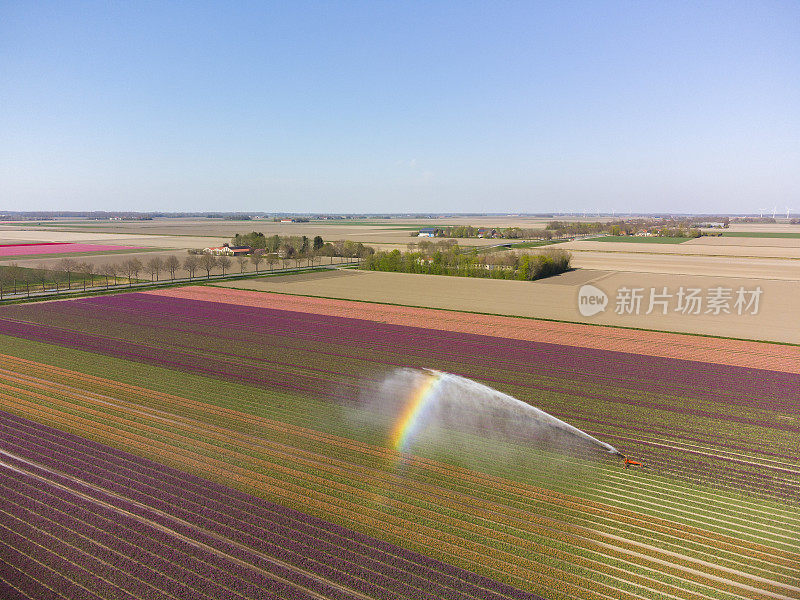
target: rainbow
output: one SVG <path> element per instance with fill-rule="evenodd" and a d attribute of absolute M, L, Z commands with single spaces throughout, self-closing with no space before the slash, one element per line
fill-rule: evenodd
<path fill-rule="evenodd" d="M 391 433 L 391 441 L 396 450 L 404 452 L 421 424 L 423 414 L 425 408 L 434 396 L 443 374 L 437 371 L 426 370 L 426 377 L 410 396 Z"/>

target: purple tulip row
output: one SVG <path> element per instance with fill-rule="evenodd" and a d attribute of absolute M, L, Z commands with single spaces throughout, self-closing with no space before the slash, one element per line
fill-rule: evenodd
<path fill-rule="evenodd" d="M 190 372 L 202 375 L 221 378 L 261 386 L 271 386 L 291 391 L 311 393 L 317 396 L 352 398 L 358 394 L 358 387 L 351 386 L 348 393 L 347 386 L 328 378 L 287 372 L 262 365 L 252 365 L 216 357 L 212 358 L 192 353 L 150 346 L 142 343 L 116 339 L 108 339 L 102 336 L 43 325 L 0 319 L 0 333 L 63 346 Z"/>
<path fill-rule="evenodd" d="M 460 358 L 500 370 L 511 369 L 527 375 L 559 376 L 575 381 L 635 389 L 646 388 L 698 398 L 724 399 L 727 403 L 776 409 L 796 408 L 800 399 L 800 378 L 787 374 L 728 366 L 509 339 L 384 324 L 361 320 L 165 297 L 147 294 L 126 294 L 34 306 L 6 307 L 24 313 L 25 318 L 62 323 L 74 316 L 83 316 L 83 330 L 94 325 L 103 332 L 102 321 L 129 326 L 133 337 L 138 333 L 157 340 L 162 332 L 167 343 L 175 330 L 195 335 L 199 345 L 204 341 L 223 340 L 241 356 L 257 359 L 265 337 L 290 338 L 313 350 L 315 345 L 334 345 L 352 350 L 384 352 L 388 350 L 397 357 L 442 358 L 456 361 Z"/>
<path fill-rule="evenodd" d="M 1 536 L 0 557 L 17 566 L 19 582 L 33 568 L 27 556 L 47 565 L 48 573 L 38 573 L 38 579 L 65 587 L 83 583 L 92 589 L 84 598 L 312 598 L 316 593 L 331 598 L 417 598 L 421 599 L 514 598 L 537 600 L 534 595 L 244 493 L 0 411 L 0 448 L 20 459 L 3 456 L 3 460 L 25 472 L 0 469 L 0 509 L 12 517 L 0 521 L 8 531 Z M 48 549 L 46 553 L 33 553 L 36 548 Z"/>
<path fill-rule="evenodd" d="M 260 385 L 270 385 L 331 398 L 351 398 L 358 391 L 342 373 L 342 359 L 335 365 L 338 369 L 322 367 L 331 354 L 309 345 L 305 358 L 298 350 L 294 359 L 255 365 L 236 362 L 239 356 L 258 362 L 259 356 L 252 350 L 264 346 L 256 341 L 241 340 L 228 352 L 215 347 L 215 361 L 191 352 L 201 347 L 205 352 L 222 337 L 233 336 L 230 341 L 238 339 L 230 313 L 241 309 L 247 313 L 265 310 L 234 306 L 233 311 L 221 309 L 219 319 L 228 319 L 222 327 L 215 325 L 213 331 L 192 344 L 163 349 L 171 341 L 169 335 L 156 347 L 138 341 L 116 340 L 110 343 L 83 332 L 39 331 L 39 338 L 97 351 L 105 351 L 123 358 L 130 358 Z M 502 387 L 515 386 L 542 392 L 565 393 L 574 399 L 585 398 L 593 402 L 606 401 L 651 410 L 674 412 L 681 419 L 689 415 L 729 423 L 734 427 L 741 424 L 798 432 L 800 428 L 795 422 L 760 419 L 746 411 L 732 412 L 728 391 L 743 389 L 734 378 L 728 381 L 728 390 L 714 390 L 714 411 L 692 406 L 692 393 L 686 397 L 646 400 L 639 397 L 625 397 L 620 381 L 604 382 L 596 377 L 592 382 L 583 384 L 559 370 L 559 365 L 548 362 L 550 383 L 536 382 L 531 386 L 524 386 L 524 373 L 517 367 L 512 373 L 498 358 L 490 368 L 480 365 L 490 353 L 485 348 L 470 354 L 468 345 L 458 345 L 454 339 L 449 348 L 452 359 L 461 358 L 462 373 Z M 342 328 L 341 321 L 355 321 L 347 319 L 333 319 L 336 331 L 324 328 L 318 320 L 331 318 L 285 311 L 271 311 L 278 314 L 268 319 L 261 315 L 262 329 L 281 335 L 288 345 L 296 343 L 309 327 L 330 345 L 334 340 L 342 350 L 337 356 L 346 360 L 346 351 L 362 340 L 375 336 L 354 335 L 348 327 Z M 181 309 L 161 320 L 171 324 L 158 326 L 154 323 L 136 323 L 132 332 L 145 332 L 153 344 L 164 328 L 174 329 L 176 323 L 182 327 L 186 320 L 199 319 L 205 328 L 216 320 L 208 313 L 209 305 L 219 310 L 220 304 L 197 301 L 207 311 Z M 147 304 L 152 297 L 164 311 L 175 303 L 191 302 L 141 294 L 132 294 L 101 300 L 134 305 L 124 310 L 140 319 L 152 314 Z M 395 338 L 390 347 L 401 350 L 407 364 L 422 352 L 434 359 L 442 357 L 431 352 L 430 343 L 421 344 L 415 337 L 409 345 Z M 562 358 L 571 363 L 576 348 L 562 347 Z M 630 375 L 625 385 L 640 387 L 647 382 Z M 113 305 L 105 310 L 116 325 L 121 320 Z M 537 360 L 524 363 L 529 371 L 547 361 Z M 559 388 L 558 381 L 570 381 L 569 392 Z M 758 404 L 758 398 L 751 398 L 750 408 Z M 27 327 L 25 333 L 36 336 L 34 329 Z M 791 388 L 786 386 L 786 399 L 791 398 Z M 60 303 L 74 310 L 74 303 Z M 302 368 L 312 373 L 297 373 Z M 403 364 L 397 356 L 394 364 Z M 229 350 L 234 343 L 225 345 Z"/>
<path fill-rule="evenodd" d="M 476 335 L 383 324 L 370 321 L 133 293 L 55 303 L 5 307 L 0 313 L 0 332 L 252 385 L 339 401 L 355 400 L 363 389 L 356 383 L 379 378 L 393 366 L 431 366 L 477 379 L 526 399 L 568 421 L 600 419 L 604 424 L 591 433 L 615 443 L 611 431 L 620 436 L 620 448 L 682 475 L 698 473 L 736 487 L 773 491 L 783 497 L 798 484 L 789 480 L 779 471 L 711 457 L 701 458 L 690 450 L 667 452 L 633 440 L 654 436 L 668 439 L 676 435 L 712 448 L 733 449 L 783 460 L 797 458 L 797 447 L 790 438 L 800 431 L 798 420 L 784 417 L 800 414 L 800 377 L 782 373 Z"/>

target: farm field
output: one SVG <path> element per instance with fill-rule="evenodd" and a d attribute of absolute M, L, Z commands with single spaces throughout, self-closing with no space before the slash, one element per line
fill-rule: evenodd
<path fill-rule="evenodd" d="M 315 597 L 368 598 L 526 597 L 520 590 L 550 598 L 796 598 L 800 593 L 800 541 L 797 377 L 788 373 L 563 345 L 554 329 L 550 343 L 400 325 L 307 312 L 287 297 L 282 310 L 147 293 L 4 307 L 0 312 L 0 381 L 2 486 L 3 535 L 2 559 L 27 587 L 96 585 L 85 597 L 109 597 L 120 586 L 135 598 L 143 580 L 170 597 L 221 597 L 208 586 L 224 586 L 227 597 L 248 597 L 248 581 L 276 576 Z M 618 460 L 561 457 L 551 462 L 523 443 L 474 431 L 442 430 L 399 453 L 391 439 L 397 422 L 369 402 L 389 377 L 430 367 L 472 379 L 546 410 L 644 462 L 644 468 L 623 470 Z M 187 578 L 189 589 L 174 587 L 180 570 L 204 562 L 227 566 L 232 559 L 238 570 L 230 580 Z M 54 524 L 43 510 L 96 511 L 94 518 Z M 279 518 L 293 544 L 289 549 L 259 536 L 273 535 L 267 520 Z M 157 576 L 147 577 L 136 546 L 163 558 L 146 562 Z M 81 569 L 50 545 L 90 557 Z M 136 535 L 108 548 L 101 541 L 128 529 Z M 241 522 L 241 510 L 257 507 L 257 521 Z M 44 546 L 51 551 L 39 562 L 31 556 Z M 301 522 L 310 538 L 293 533 Z M 176 559 L 189 552 L 194 563 Z"/>
<path fill-rule="evenodd" d="M 549 220 L 530 217 L 469 216 L 431 219 L 371 219 L 359 221 L 312 221 L 308 223 L 277 223 L 270 220 L 228 221 L 213 219 L 172 219 L 158 218 L 151 221 L 118 221 L 114 222 L 82 221 L 30 223 L 0 223 L 0 243 L 50 242 L 146 247 L 151 253 L 163 248 L 163 256 L 189 249 L 220 245 L 236 233 L 258 230 L 266 234 L 320 236 L 326 240 L 347 239 L 369 245 L 378 250 L 405 249 L 408 243 L 418 241 L 408 234 L 417 227 L 469 224 L 496 227 L 513 226 L 543 228 Z M 564 242 L 559 246 L 573 252 L 576 266 L 612 270 L 633 270 L 637 271 L 786 279 L 800 279 L 800 239 L 796 237 L 800 226 L 785 224 L 734 224 L 725 233 L 748 235 L 779 233 L 781 238 L 755 237 L 703 237 L 678 243 L 647 243 L 626 240 L 610 243 L 605 240 Z M 470 238 L 459 240 L 460 245 L 488 248 L 503 240 Z M 27 257 L 19 260 L 21 266 L 36 268 L 47 266 L 48 259 Z M 104 256 L 100 253 L 92 261 L 99 265 L 115 261 L 115 256 Z M 155 255 L 139 250 L 138 258 L 145 260 Z"/>
<path fill-rule="evenodd" d="M 800 374 L 800 364 L 797 360 L 797 349 L 792 346 L 731 339 L 725 340 L 704 336 L 639 330 L 475 313 L 372 303 L 360 301 L 337 300 L 311 296 L 288 296 L 284 294 L 220 288 L 216 286 L 185 286 L 180 288 L 143 292 L 161 296 L 253 307 L 286 310 L 337 317 L 354 318 L 382 323 L 464 333 L 480 332 L 493 337 L 550 343 L 596 349 L 743 367 L 772 370 Z"/>
<path fill-rule="evenodd" d="M 39 255 L 51 255 L 85 253 L 110 252 L 120 252 L 133 250 L 137 250 L 140 248 L 123 246 L 67 243 L 32 243 L 0 244 L 0 257 L 13 257 Z"/>
<path fill-rule="evenodd" d="M 218 283 L 219 287 L 304 295 L 517 316 L 691 333 L 748 339 L 757 336 L 760 340 L 800 344 L 800 333 L 796 328 L 786 327 L 784 323 L 800 320 L 800 307 L 795 300 L 800 294 L 800 281 L 761 280 L 727 277 L 713 277 L 591 269 L 578 270 L 532 282 L 370 271 L 340 270 L 335 273 L 300 275 Z M 707 314 L 705 304 L 698 315 L 676 312 L 676 295 L 680 287 L 707 290 L 720 287 L 732 290 L 761 288 L 758 314 L 738 314 L 731 304 L 729 313 Z M 578 309 L 578 293 L 581 286 L 589 282 L 608 294 L 609 306 L 605 312 L 589 317 L 582 316 Z M 641 289 L 640 314 L 616 314 L 616 295 L 622 287 Z M 650 288 L 660 293 L 665 286 L 673 296 L 666 315 L 660 307 L 648 314 Z"/>
<path fill-rule="evenodd" d="M 588 238 L 584 241 L 601 242 L 606 242 L 619 243 L 617 242 L 632 243 L 659 244 L 680 244 L 694 238 L 684 237 L 679 237 L 653 236 L 649 237 L 627 236 L 620 236 L 608 235 L 606 236 Z"/>
<path fill-rule="evenodd" d="M 784 231 L 780 232 L 768 231 L 742 231 L 712 230 L 709 235 L 699 237 L 617 236 L 608 235 L 594 238 L 588 238 L 581 241 L 628 243 L 663 244 L 679 244 L 732 245 L 753 246 L 764 245 L 773 246 L 788 245 L 794 247 L 800 243 L 800 231 Z"/>
<path fill-rule="evenodd" d="M 629 251 L 621 252 L 612 252 L 577 250 L 573 248 L 567 248 L 572 254 L 571 265 L 576 268 L 637 273 L 655 273 L 670 275 L 740 278 L 752 281 L 776 280 L 791 281 L 800 281 L 800 260 L 792 257 L 778 257 L 774 258 L 730 256 L 705 256 L 697 254 L 683 256 Z M 675 248 L 671 245 L 664 245 L 657 248 Z M 780 252 L 784 254 L 785 248 L 779 248 Z M 720 250 L 714 247 L 714 252 Z"/>
<path fill-rule="evenodd" d="M 723 231 L 722 237 L 760 238 L 800 239 L 800 232 L 774 231 Z"/>
<path fill-rule="evenodd" d="M 3 437 L 0 447 L 0 488 L 4 494 L 1 555 L 26 568 L 15 577 L 8 572 L 0 575 L 17 588 L 4 585 L 7 599 L 17 590 L 39 599 L 50 580 L 56 580 L 52 587 L 66 597 L 133 597 L 153 599 L 182 598 L 352 598 L 393 595 L 397 597 L 506 598 L 532 599 L 531 595 L 473 574 L 247 494 L 38 423 L 0 412 Z M 51 574 L 64 573 L 59 579 Z"/>
<path fill-rule="evenodd" d="M 793 233 L 768 233 L 750 232 L 730 232 L 730 235 L 717 236 L 711 237 L 705 235 L 687 242 L 687 246 L 694 245 L 729 246 L 737 246 L 741 248 L 743 253 L 746 248 L 759 247 L 766 247 L 775 248 L 779 247 L 788 248 L 795 248 L 800 247 L 800 235 Z"/>
<path fill-rule="evenodd" d="M 731 232 L 756 232 L 796 233 L 800 232 L 800 225 L 783 222 L 784 223 L 750 223 L 732 222 L 726 231 Z"/>
<path fill-rule="evenodd" d="M 746 238 L 703 237 L 692 239 L 688 239 L 680 243 L 646 243 L 626 241 L 606 242 L 596 239 L 579 240 L 561 243 L 560 247 L 577 253 L 592 252 L 597 253 L 633 255 L 652 255 L 663 259 L 667 265 L 674 264 L 679 265 L 684 257 L 736 259 L 743 261 L 761 259 L 800 259 L 800 246 L 795 239 L 780 239 L 776 242 L 774 238 Z"/>
<path fill-rule="evenodd" d="M 8 225 L 0 224 L 0 241 L 40 239 L 44 241 L 112 240 L 146 246 L 192 248 L 216 245 L 228 240 L 237 233 L 244 233 L 255 230 L 270 235 L 277 234 L 282 236 L 301 235 L 312 237 L 319 235 L 328 240 L 347 239 L 373 246 L 402 247 L 415 239 L 409 235 L 415 229 L 437 225 L 449 225 L 469 223 L 471 219 L 452 218 L 437 220 L 410 220 L 398 219 L 357 222 L 341 221 L 313 221 L 306 223 L 282 223 L 269 220 L 229 221 L 202 219 L 156 219 L 149 221 L 103 223 L 88 221 L 81 224 L 74 223 L 64 224 L 52 223 L 39 226 L 30 224 Z M 509 226 L 544 227 L 546 220 L 537 219 L 502 219 L 486 217 L 487 226 Z M 474 238 L 462 241 L 471 245 L 493 245 L 497 241 Z"/>

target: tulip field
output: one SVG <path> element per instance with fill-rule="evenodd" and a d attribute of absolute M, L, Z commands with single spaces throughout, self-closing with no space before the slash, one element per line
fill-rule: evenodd
<path fill-rule="evenodd" d="M 0 244 L 0 258 L 5 257 L 24 257 L 44 255 L 57 255 L 101 253 L 114 252 L 120 252 L 136 250 L 141 248 L 137 246 L 127 246 L 92 244 L 68 243 L 45 242 L 43 243 L 28 243 Z"/>
<path fill-rule="evenodd" d="M 551 341 L 539 341 L 494 335 L 490 324 L 472 332 L 382 322 L 380 304 L 346 316 L 313 312 L 287 295 L 279 308 L 237 304 L 235 289 L 221 302 L 156 293 L 134 293 L 0 307 L 0 598 L 243 598 L 432 599 L 489 598 L 721 600 L 800 598 L 800 376 L 792 372 L 558 343 L 558 324 L 550 323 Z M 526 448 L 510 440 L 473 433 L 441 432 L 441 442 L 412 445 L 401 455 L 390 440 L 395 423 L 370 403 L 371 396 L 397 369 L 434 369 L 472 379 L 537 407 L 611 445 L 643 465 L 627 468 L 610 457 L 593 461 L 567 455 L 550 462 L 526 457 Z"/>

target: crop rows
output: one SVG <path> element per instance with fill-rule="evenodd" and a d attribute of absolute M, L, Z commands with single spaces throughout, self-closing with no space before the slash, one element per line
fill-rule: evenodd
<path fill-rule="evenodd" d="M 766 496 L 794 499 L 800 496 L 797 405 L 800 398 L 800 381 L 793 375 L 764 371 L 458 333 L 394 326 L 359 320 L 169 298 L 148 294 L 130 294 L 122 296 L 7 308 L 0 319 L 0 332 L 227 380 L 348 404 L 358 399 L 369 382 L 379 380 L 396 366 L 433 367 L 479 380 L 529 402 L 604 439 L 666 473 L 733 489 L 748 489 Z"/>
<path fill-rule="evenodd" d="M 3 403 L 13 411 L 174 464 L 228 481 L 288 504 L 293 504 L 418 548 L 451 562 L 480 569 L 551 596 L 687 598 L 790 597 L 796 592 L 798 520 L 778 511 L 768 515 L 746 503 L 725 507 L 732 500 L 698 493 L 695 500 L 683 490 L 647 490 L 646 480 L 631 482 L 618 472 L 609 472 L 611 484 L 598 491 L 599 500 L 574 497 L 420 459 L 410 459 L 408 473 L 401 481 L 391 472 L 396 458 L 389 450 L 196 401 L 7 357 L 3 361 Z M 119 484 L 120 472 L 115 467 L 104 481 L 94 461 L 74 464 L 74 474 L 99 485 Z M 161 486 L 150 484 L 151 494 L 143 499 L 148 506 L 161 500 Z M 617 494 L 637 509 L 618 508 L 608 503 Z M 39 432 L 24 443 L 41 445 Z M 659 510 L 648 512 L 645 506 L 656 499 Z M 256 436 L 251 433 L 254 424 L 266 433 Z M 127 485 L 143 483 L 137 474 Z M 184 413 L 207 419 L 182 417 Z"/>
<path fill-rule="evenodd" d="M 372 303 L 209 286 L 186 286 L 145 292 L 165 297 L 227 303 L 261 308 L 284 309 L 313 314 L 362 319 L 391 324 L 465 333 L 484 332 L 497 337 L 591 348 L 755 368 L 800 373 L 795 349 L 790 346 L 742 340 L 723 339 L 664 332 L 633 330 L 611 327 L 436 309 Z"/>
<path fill-rule="evenodd" d="M 47 254 L 57 254 L 78 253 L 101 252 L 120 250 L 136 250 L 142 248 L 133 246 L 125 246 L 94 244 L 66 243 L 50 243 L 0 244 L 0 257 L 19 256 L 29 256 Z"/>
<path fill-rule="evenodd" d="M 9 549 L 2 556 L 10 565 L 29 566 L 23 555 L 43 566 L 38 582 L 68 591 L 82 587 L 96 597 L 181 598 L 429 598 L 534 598 L 530 594 L 345 529 L 252 496 L 26 420 L 0 413 L 3 433 L 0 456 L 1 522 Z M 60 573 L 72 583 L 47 575 L 46 571 Z"/>

